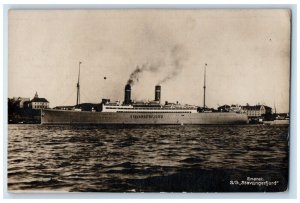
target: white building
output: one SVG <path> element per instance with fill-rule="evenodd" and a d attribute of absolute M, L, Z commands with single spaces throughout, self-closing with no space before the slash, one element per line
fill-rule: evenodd
<path fill-rule="evenodd" d="M 256 117 L 261 117 L 267 114 L 272 114 L 272 108 L 269 107 L 265 105 L 257 105 L 253 106 L 247 105 L 242 107 L 242 111 L 246 113 L 247 114 L 249 118 Z"/>
<path fill-rule="evenodd" d="M 34 97 L 30 102 L 29 106 L 33 109 L 45 109 L 49 108 L 49 101 L 48 103 L 47 99 L 43 98 L 39 98 L 37 92 L 36 92 Z"/>

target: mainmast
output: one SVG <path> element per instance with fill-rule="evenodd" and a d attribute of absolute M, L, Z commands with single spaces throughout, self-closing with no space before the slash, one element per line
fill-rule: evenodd
<path fill-rule="evenodd" d="M 80 105 L 80 66 L 82 62 L 79 62 L 79 72 L 78 76 L 77 91 L 77 98 L 76 105 L 77 107 L 79 103 Z"/>
<path fill-rule="evenodd" d="M 204 74 L 204 87 L 203 85 L 204 92 L 203 103 L 203 107 L 205 110 L 206 106 L 205 101 L 206 97 L 205 99 L 206 93 L 206 69 L 207 63 L 205 63 Z"/>

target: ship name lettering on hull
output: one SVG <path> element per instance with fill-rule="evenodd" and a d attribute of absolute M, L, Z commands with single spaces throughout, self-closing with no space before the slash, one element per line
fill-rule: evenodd
<path fill-rule="evenodd" d="M 163 117 L 163 115 L 130 115 L 130 118 L 135 119 L 162 119 Z"/>

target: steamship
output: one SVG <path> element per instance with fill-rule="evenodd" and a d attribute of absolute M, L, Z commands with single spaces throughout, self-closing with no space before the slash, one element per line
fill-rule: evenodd
<path fill-rule="evenodd" d="M 161 85 L 155 85 L 155 100 L 148 102 L 136 102 L 131 100 L 131 85 L 126 83 L 125 90 L 124 102 L 112 102 L 108 99 L 102 99 L 102 102 L 99 104 L 100 108 L 93 108 L 89 111 L 82 111 L 81 109 L 75 108 L 71 110 L 53 109 L 44 109 L 41 113 L 41 124 L 49 125 L 62 124 L 69 124 L 67 125 L 78 124 L 107 125 L 113 124 L 130 125 L 155 125 L 159 124 L 180 125 L 185 125 L 192 124 L 197 125 L 204 124 L 244 124 L 248 123 L 248 119 L 247 115 L 237 111 L 225 112 L 213 112 L 207 108 L 205 108 L 205 90 L 206 86 L 204 81 L 204 104 L 203 108 L 192 105 L 183 105 L 178 103 L 169 103 L 161 104 Z M 79 100 L 80 92 L 79 77 L 78 75 L 77 92 L 77 105 L 74 107 L 78 106 L 80 99 Z M 80 74 L 80 62 L 79 64 L 79 76 Z"/>

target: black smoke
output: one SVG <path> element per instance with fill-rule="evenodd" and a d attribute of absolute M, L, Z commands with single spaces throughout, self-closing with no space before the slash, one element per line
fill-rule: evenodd
<path fill-rule="evenodd" d="M 151 72 L 158 72 L 164 68 L 166 68 L 166 64 L 168 64 L 168 68 L 171 67 L 170 70 L 167 75 L 160 80 L 157 84 L 159 85 L 168 81 L 179 75 L 182 70 L 184 66 L 184 63 L 187 59 L 187 55 L 182 46 L 177 44 L 171 47 L 165 56 L 154 62 L 140 65 L 137 65 L 134 71 L 130 74 L 127 84 L 133 85 L 139 82 L 141 74 L 146 71 Z"/>
<path fill-rule="evenodd" d="M 139 82 L 141 74 L 145 71 L 156 72 L 158 71 L 160 66 L 161 66 L 161 63 L 158 63 L 158 62 L 154 64 L 147 64 L 137 65 L 135 70 L 131 73 L 127 82 L 127 84 L 133 85 Z"/>

